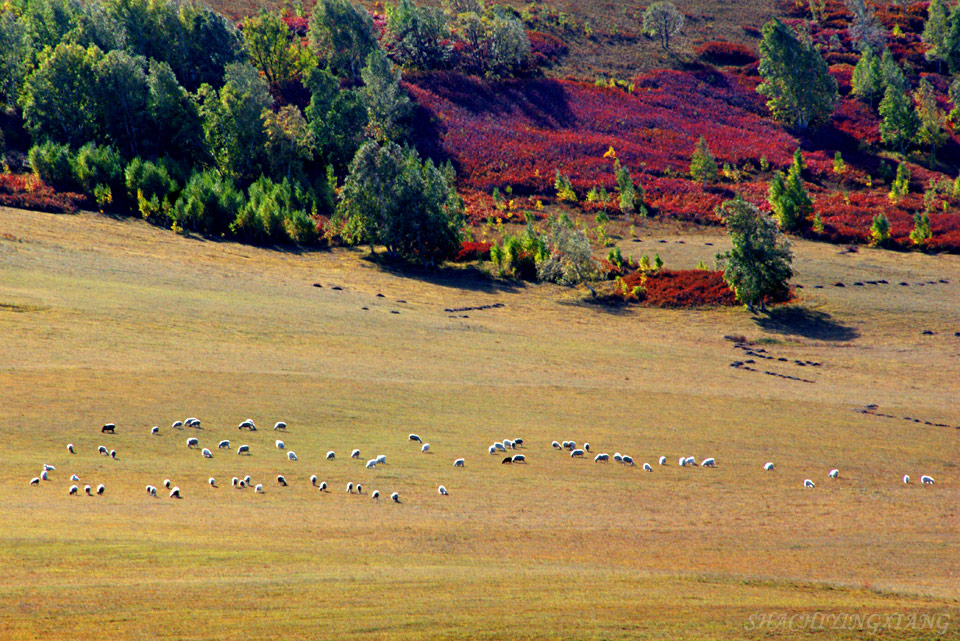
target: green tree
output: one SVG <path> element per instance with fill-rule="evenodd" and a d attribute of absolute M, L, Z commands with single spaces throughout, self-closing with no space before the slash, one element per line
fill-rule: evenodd
<path fill-rule="evenodd" d="M 157 156 L 164 152 L 178 158 L 201 159 L 205 153 L 204 142 L 204 134 L 198 107 L 192 96 L 178 83 L 172 69 L 167 63 L 150 60 L 146 77 L 148 92 L 146 109 L 150 123 L 150 131 L 145 134 L 150 140 L 149 151 Z"/>
<path fill-rule="evenodd" d="M 788 242 L 771 218 L 763 214 L 757 207 L 739 197 L 722 205 L 719 212 L 725 223 L 733 246 L 729 251 L 717 255 L 718 266 L 724 270 L 724 279 L 735 293 L 738 299 L 752 311 L 758 303 L 763 310 L 767 299 L 784 299 L 788 292 L 788 281 L 793 274 L 791 265 L 792 255 Z"/>
<path fill-rule="evenodd" d="M 644 202 L 644 195 L 642 187 L 636 185 L 633 181 L 628 168 L 621 165 L 619 159 L 614 160 L 614 168 L 619 194 L 619 206 L 622 213 L 627 215 L 639 212 L 646 216 L 646 208 Z"/>
<path fill-rule="evenodd" d="M 373 252 L 376 245 L 384 245 L 390 255 L 429 265 L 448 258 L 459 248 L 461 230 L 464 223 L 461 201 L 454 188 L 454 174 L 451 166 L 437 167 L 429 160 L 422 162 L 413 148 L 403 149 L 392 141 L 382 145 L 368 141 L 357 153 L 350 166 L 350 172 L 342 189 L 336 211 L 336 220 L 343 224 L 345 236 L 353 241 L 367 243 Z"/>
<path fill-rule="evenodd" d="M 931 0 L 928 7 L 928 17 L 922 35 L 922 41 L 929 46 L 924 56 L 929 61 L 936 61 L 940 73 L 942 64 L 945 60 L 947 35 L 949 30 L 950 6 L 947 0 Z"/>
<path fill-rule="evenodd" d="M 583 230 L 577 229 L 573 223 L 566 215 L 553 218 L 545 241 L 547 252 L 537 266 L 537 275 L 541 281 L 558 283 L 569 286 L 584 284 L 589 290 L 592 296 L 596 298 L 596 291 L 589 282 L 598 277 L 599 265 L 593 255 L 589 240 Z"/>
<path fill-rule="evenodd" d="M 158 58 L 168 62 L 177 74 L 179 81 L 189 91 L 195 91 L 205 83 L 215 88 L 220 88 L 224 82 L 224 72 L 228 65 L 242 62 L 247 58 L 242 36 L 231 21 L 209 8 L 192 0 L 183 0 L 180 4 L 180 24 L 176 39 L 181 42 L 182 54 L 168 58 Z"/>
<path fill-rule="evenodd" d="M 901 92 L 894 85 L 889 85 L 879 106 L 879 113 L 882 119 L 879 127 L 882 141 L 886 144 L 896 148 L 902 153 L 914 140 L 919 129 L 920 123 L 909 96 Z"/>
<path fill-rule="evenodd" d="M 401 0 L 396 4 L 387 4 L 386 11 L 387 16 L 385 44 L 399 59 L 404 67 L 419 69 L 438 69 L 446 64 L 452 52 L 452 47 L 448 42 L 450 35 L 446 14 L 438 8 L 425 6 L 417 7 L 412 0 Z"/>
<path fill-rule="evenodd" d="M 0 12 L 0 105 L 15 106 L 24 81 L 30 69 L 33 56 L 33 39 L 30 34 L 27 23 L 11 11 L 7 10 Z"/>
<path fill-rule="evenodd" d="M 781 172 L 776 173 L 770 183 L 768 194 L 768 200 L 781 229 L 785 231 L 794 231 L 801 227 L 809 216 L 813 214 L 813 205 L 803 185 L 802 176 L 803 165 L 795 159 L 786 176 Z"/>
<path fill-rule="evenodd" d="M 308 47 L 303 46 L 300 37 L 293 37 L 289 28 L 284 21 L 282 12 L 262 10 L 256 15 L 245 18 L 241 23 L 243 36 L 249 55 L 251 63 L 260 70 L 271 87 L 278 88 L 287 83 L 303 79 L 305 73 L 316 65 L 316 57 Z"/>
<path fill-rule="evenodd" d="M 895 177 L 891 185 L 891 189 L 888 195 L 890 199 L 895 202 L 899 200 L 908 194 L 911 177 L 911 172 L 905 163 L 899 163 Z"/>
<path fill-rule="evenodd" d="M 914 228 L 910 234 L 910 238 L 913 243 L 920 247 L 925 246 L 932 238 L 932 233 L 929 216 L 926 212 L 916 211 L 913 216 L 914 222 Z"/>
<path fill-rule="evenodd" d="M 692 179 L 705 184 L 716 182 L 718 174 L 718 167 L 715 159 L 710 150 L 704 137 L 701 135 L 692 153 L 689 171 Z"/>
<path fill-rule="evenodd" d="M 193 231 L 204 234 L 223 235 L 229 233 L 231 224 L 244 204 L 244 197 L 231 180 L 223 177 L 216 171 L 195 172 L 187 182 L 171 213 L 171 217 L 176 229 Z"/>
<path fill-rule="evenodd" d="M 372 137 L 382 143 L 388 141 L 400 141 L 406 134 L 401 123 L 410 111 L 410 101 L 400 84 L 401 73 L 388 58 L 384 50 L 378 47 L 368 55 L 366 64 L 361 73 L 364 84 L 362 94 L 367 110 L 368 120 L 367 127 Z"/>
<path fill-rule="evenodd" d="M 883 98 L 884 84 L 880 58 L 872 52 L 871 48 L 864 49 L 852 75 L 852 92 L 857 98 L 873 107 Z"/>
<path fill-rule="evenodd" d="M 141 142 L 148 124 L 143 116 L 147 113 L 148 95 L 148 87 L 143 58 L 134 58 L 124 51 L 116 50 L 109 52 L 94 64 L 96 83 L 98 114 L 101 124 L 101 129 L 109 140 L 129 157 L 136 156 L 140 151 Z"/>
<path fill-rule="evenodd" d="M 57 143 L 50 141 L 46 141 L 32 147 L 28 154 L 28 160 L 34 174 L 48 185 L 60 190 L 71 191 L 79 187 L 79 185 L 73 170 L 73 163 L 68 145 Z"/>
<path fill-rule="evenodd" d="M 920 145 L 929 147 L 931 160 L 935 161 L 936 150 L 946 142 L 949 136 L 947 129 L 947 117 L 939 107 L 934 90 L 928 80 L 923 79 L 914 95 L 914 99 L 916 106 L 916 114 L 919 126 L 916 135 L 916 142 Z"/>
<path fill-rule="evenodd" d="M 365 139 L 364 133 L 367 125 L 367 109 L 358 90 L 339 90 L 339 79 L 328 70 L 317 68 L 308 75 L 307 84 L 311 92 L 311 101 L 304 113 L 313 134 L 318 156 L 325 162 L 330 163 L 338 174 L 345 173 L 349 163 Z"/>
<path fill-rule="evenodd" d="M 207 146 L 220 168 L 229 176 L 242 180 L 252 180 L 260 174 L 265 163 L 265 151 L 267 139 L 263 124 L 263 114 L 273 104 L 265 82 L 254 67 L 248 64 L 235 63 L 227 66 L 225 73 L 226 82 L 218 92 L 207 85 L 200 89 L 201 103 L 200 111 L 203 122 Z"/>
<path fill-rule="evenodd" d="M 378 47 L 371 16 L 365 9 L 349 0 L 319 0 L 310 19 L 309 41 L 321 61 L 325 62 L 335 73 L 351 82 L 355 83 L 360 80 L 360 73 L 369 54 Z"/>
<path fill-rule="evenodd" d="M 848 32 L 853 42 L 862 50 L 869 48 L 879 49 L 885 46 L 887 33 L 873 13 L 866 5 L 864 0 L 844 0 L 853 17 L 848 28 Z"/>
<path fill-rule="evenodd" d="M 314 134 L 297 106 L 288 105 L 281 108 L 275 113 L 269 110 L 264 113 L 264 124 L 269 162 L 272 176 L 289 180 L 296 179 L 302 181 L 305 177 L 305 165 L 312 160 L 316 149 Z"/>
<path fill-rule="evenodd" d="M 74 163 L 74 173 L 84 192 L 89 195 L 93 195 L 97 186 L 105 186 L 110 188 L 112 192 L 122 193 L 124 169 L 123 161 L 117 150 L 107 145 L 98 146 L 93 143 L 88 143 L 78 150 Z"/>
<path fill-rule="evenodd" d="M 764 36 L 759 47 L 761 56 L 759 71 L 763 81 L 756 90 L 767 98 L 767 105 L 774 117 L 788 125 L 802 129 L 825 122 L 829 119 L 838 101 L 837 82 L 829 73 L 826 63 L 810 42 L 801 42 L 791 30 L 779 20 L 775 19 L 765 25 L 763 32 Z"/>
<path fill-rule="evenodd" d="M 659 39 L 663 51 L 669 51 L 670 39 L 682 31 L 684 24 L 684 16 L 673 3 L 666 0 L 660 0 L 648 6 L 642 17 L 642 26 L 643 32 L 650 37 Z"/>
<path fill-rule="evenodd" d="M 871 246 L 883 246 L 889 243 L 891 239 L 890 228 L 890 223 L 886 216 L 882 213 L 878 213 L 873 217 L 870 230 Z"/>
<path fill-rule="evenodd" d="M 307 244 L 315 242 L 318 237 L 316 223 L 310 215 L 309 210 L 313 203 L 297 186 L 286 179 L 280 182 L 275 182 L 266 177 L 262 177 L 250 185 L 247 198 L 230 227 L 232 233 L 245 242 L 257 244 L 284 244 L 288 243 Z"/>
<path fill-rule="evenodd" d="M 904 74 L 902 69 L 889 49 L 885 49 L 882 54 L 881 61 L 882 89 L 884 93 L 888 87 L 892 86 L 902 93 L 906 93 L 909 89 L 909 85 Z"/>

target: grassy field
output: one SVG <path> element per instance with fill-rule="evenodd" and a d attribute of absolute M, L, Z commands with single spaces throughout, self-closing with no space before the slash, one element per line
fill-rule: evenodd
<path fill-rule="evenodd" d="M 786 638 L 960 638 L 960 470 L 957 441 L 960 420 L 960 259 L 796 242 L 800 303 L 759 318 L 739 309 L 687 311 L 595 308 L 562 287 L 500 284 L 468 269 L 401 275 L 376 267 L 358 251 L 285 253 L 177 236 L 138 221 L 87 214 L 66 217 L 0 208 L 0 639 L 571 639 Z M 724 247 L 720 230 L 683 231 L 652 224 L 621 244 L 625 253 L 659 252 L 669 267 L 691 267 Z M 903 614 L 898 631 L 889 618 L 835 629 L 760 629 L 758 614 Z M 571 439 L 654 463 L 654 471 L 573 460 L 549 447 L 553 439 Z M 755 367 L 815 380 L 804 383 L 729 367 L 744 355 L 724 335 L 743 335 L 775 357 L 822 362 L 820 368 L 764 360 Z M 187 433 L 169 429 L 174 419 L 202 417 L 201 446 L 251 444 L 249 459 L 215 449 L 212 461 L 185 447 Z M 485 451 L 493 439 L 524 437 L 527 465 L 504 465 Z M 106 483 L 105 497 L 67 496 L 73 472 L 86 484 Z M 290 424 L 284 439 L 301 460 L 290 462 L 273 446 L 275 420 Z M 230 477 L 248 474 L 266 487 L 262 496 L 230 488 Z M 717 457 L 717 469 L 678 468 L 677 456 Z M 941 427 L 854 412 L 872 402 L 884 413 L 947 424 Z M 938 626 L 907 628 L 910 615 L 938 615 Z M 46 462 L 58 468 L 39 488 L 27 485 Z M 401 493 L 402 504 L 370 500 L 372 490 Z M 182 488 L 183 501 L 165 499 L 164 477 Z M 443 309 L 499 303 L 498 309 L 448 314 Z M 249 416 L 263 429 L 247 435 L 234 427 Z M 366 471 L 362 462 L 382 452 L 389 464 Z M 406 439 L 412 431 L 432 445 L 428 455 Z M 333 490 L 322 496 L 307 481 L 314 473 Z M 348 481 L 363 483 L 364 497 L 343 492 Z M 117 461 L 96 454 L 100 443 L 118 451 Z M 107 420 L 119 425 L 115 437 L 98 432 Z M 146 496 L 147 483 L 161 486 L 161 499 Z M 921 473 L 936 477 L 935 487 L 918 486 Z M 275 475 L 284 473 L 291 487 L 276 487 Z M 815 491 L 800 488 L 804 477 L 818 482 Z M 880 278 L 890 285 L 853 285 Z"/>

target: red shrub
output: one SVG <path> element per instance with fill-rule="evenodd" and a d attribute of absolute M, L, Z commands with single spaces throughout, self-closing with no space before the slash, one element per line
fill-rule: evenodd
<path fill-rule="evenodd" d="M 555 36 L 537 31 L 529 31 L 527 32 L 533 57 L 537 66 L 556 63 L 560 58 L 568 53 L 568 47 L 561 39 Z"/>
<path fill-rule="evenodd" d="M 715 65 L 728 66 L 742 66 L 758 62 L 758 57 L 755 52 L 748 47 L 740 44 L 720 41 L 710 41 L 702 44 L 695 49 L 696 55 L 705 61 Z"/>
<path fill-rule="evenodd" d="M 646 291 L 640 300 L 645 306 L 662 307 L 728 306 L 737 304 L 735 295 L 723 279 L 723 271 L 691 270 L 662 270 L 656 273 L 648 274 L 643 285 Z M 629 292 L 644 280 L 640 272 L 635 272 L 622 277 Z"/>
<path fill-rule="evenodd" d="M 0 174 L 0 206 L 13 207 L 55 213 L 74 213 L 84 201 L 84 195 L 67 192 L 57 192 L 32 174 Z"/>
<path fill-rule="evenodd" d="M 487 242 L 475 242 L 463 241 L 458 252 L 452 260 L 454 262 L 468 262 L 476 260 L 489 260 L 492 244 Z"/>

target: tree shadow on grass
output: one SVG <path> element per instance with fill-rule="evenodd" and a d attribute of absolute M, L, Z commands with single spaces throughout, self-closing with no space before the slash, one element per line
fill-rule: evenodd
<path fill-rule="evenodd" d="M 836 321 L 827 313 L 792 305 L 770 309 L 765 315 L 758 315 L 754 317 L 755 323 L 761 328 L 767 331 L 779 334 L 790 335 L 819 340 L 837 342 L 849 341 L 857 338 L 861 335 L 856 329 L 842 324 Z"/>
<path fill-rule="evenodd" d="M 381 254 L 372 257 L 369 254 L 362 259 L 384 271 L 402 278 L 414 279 L 437 286 L 468 291 L 491 293 L 513 293 L 525 287 L 523 281 L 509 281 L 497 279 L 486 272 L 474 266 L 458 267 L 444 266 L 431 268 L 393 259 Z"/>

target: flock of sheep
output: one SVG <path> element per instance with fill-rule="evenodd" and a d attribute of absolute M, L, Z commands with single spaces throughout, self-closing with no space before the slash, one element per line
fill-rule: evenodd
<path fill-rule="evenodd" d="M 590 443 L 585 443 L 580 448 L 575 441 L 552 441 L 552 449 L 570 452 L 570 458 L 583 459 L 591 449 Z M 522 438 L 500 440 L 489 446 L 488 453 L 494 455 L 500 452 L 507 453 L 525 445 Z M 263 484 L 253 485 L 251 476 L 247 475 L 243 478 L 233 477 L 231 484 L 236 490 L 253 486 L 255 493 L 263 493 Z M 170 428 L 181 431 L 186 427 L 202 430 L 201 422 L 198 418 L 192 417 L 182 421 L 175 421 Z M 200 447 L 200 438 L 191 436 L 186 439 L 186 447 L 193 450 L 200 449 L 202 458 L 213 458 L 212 450 Z M 54 465 L 44 464 L 41 475 L 30 480 L 30 486 L 39 486 L 41 482 L 50 480 L 50 473 L 56 470 Z M 174 485 L 168 478 L 162 484 L 169 492 L 169 498 L 182 499 L 180 488 Z M 283 440 L 277 439 L 274 444 L 291 461 L 298 461 L 297 453 L 287 449 Z M 617 452 L 612 455 L 614 461 L 626 466 L 635 466 L 634 458 Z M 386 463 L 386 456 L 381 454 L 365 462 L 365 469 L 374 469 L 379 465 Z M 525 454 L 511 454 L 502 459 L 503 464 L 526 463 Z M 409 434 L 408 440 L 420 444 L 422 453 L 430 453 L 430 447 L 418 434 Z M 681 456 L 678 460 L 679 467 L 698 467 L 695 456 Z M 328 484 L 312 474 L 309 482 L 321 492 L 328 492 Z M 256 432 L 257 428 L 253 420 L 248 418 L 238 425 L 238 430 Z M 346 493 L 364 494 L 362 483 L 349 482 L 346 487 Z M 100 444 L 98 453 L 116 460 L 117 452 Z M 593 459 L 595 463 L 608 463 L 611 457 L 607 452 L 596 453 Z M 716 458 L 708 457 L 700 461 L 699 467 L 716 468 Z M 250 444 L 240 444 L 236 451 L 237 455 L 250 455 Z M 101 432 L 115 434 L 116 424 L 109 423 L 101 427 Z M 934 479 L 928 475 L 921 475 L 920 479 L 921 485 L 934 485 Z M 217 450 L 231 449 L 230 441 L 226 439 L 218 441 Z M 148 496 L 157 497 L 157 487 L 147 484 L 146 489 Z M 285 432 L 287 425 L 281 421 L 274 424 L 274 431 Z M 276 480 L 279 486 L 287 487 L 288 483 L 283 475 L 278 475 Z M 453 463 L 453 467 L 465 467 L 465 458 L 456 458 Z M 809 478 L 803 480 L 802 487 L 815 488 L 816 484 Z M 80 491 L 79 485 L 70 485 L 69 495 L 78 495 Z M 828 478 L 835 479 L 839 477 L 839 469 L 832 469 L 827 474 Z M 84 492 L 91 497 L 95 494 L 91 485 L 84 485 Z M 444 485 L 439 485 L 438 495 L 447 496 L 449 492 Z M 399 492 L 394 491 L 389 496 L 395 503 L 400 503 Z M 96 489 L 96 495 L 101 496 L 105 493 L 105 485 L 99 484 Z M 763 464 L 763 469 L 769 472 L 774 470 L 773 461 Z M 349 458 L 360 459 L 360 449 L 353 449 Z M 334 460 L 337 454 L 331 450 L 326 453 L 325 460 Z M 660 456 L 657 464 L 664 467 L 668 464 L 666 456 Z M 150 435 L 160 436 L 160 430 L 157 425 L 150 429 Z M 380 498 L 380 490 L 373 490 L 370 495 L 375 501 Z M 653 467 L 648 463 L 643 463 L 642 470 L 652 473 Z M 217 489 L 216 479 L 210 476 L 207 484 Z M 76 449 L 71 442 L 66 449 L 71 454 L 76 454 Z M 905 484 L 910 484 L 910 475 L 904 475 L 901 480 Z M 71 481 L 80 482 L 78 475 L 72 474 Z"/>

